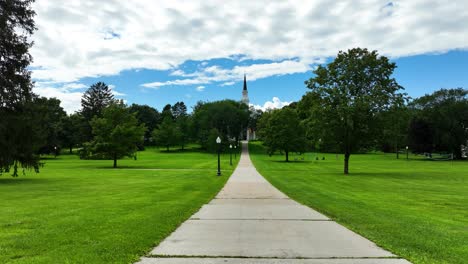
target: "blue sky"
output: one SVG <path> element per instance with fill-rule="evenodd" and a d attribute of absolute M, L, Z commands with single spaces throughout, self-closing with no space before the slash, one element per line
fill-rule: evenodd
<path fill-rule="evenodd" d="M 94 82 L 103 81 L 111 86 L 117 98 L 123 99 L 128 103 L 148 104 L 160 110 L 165 104 L 183 101 L 190 107 L 200 100 L 241 99 L 243 73 L 247 74 L 250 100 L 257 108 L 280 107 L 297 100 L 307 91 L 303 82 L 312 76 L 312 70 L 316 65 L 328 62 L 341 50 L 356 47 L 366 47 L 390 58 L 397 63 L 396 78 L 410 96 L 417 97 L 441 88 L 468 87 L 468 5 L 465 0 L 453 0 L 448 5 L 435 0 L 391 1 L 372 0 L 363 2 L 314 0 L 310 1 L 225 1 L 222 6 L 216 1 L 169 1 L 155 3 L 151 0 L 91 2 L 76 3 L 53 0 L 42 0 L 35 3 L 37 31 L 33 36 L 35 44 L 31 51 L 34 58 L 33 78 L 36 82 L 35 92 L 43 96 L 59 98 L 68 113 L 79 110 L 82 93 Z"/>

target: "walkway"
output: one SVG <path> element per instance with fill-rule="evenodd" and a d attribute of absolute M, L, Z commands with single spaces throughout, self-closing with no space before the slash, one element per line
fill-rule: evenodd
<path fill-rule="evenodd" d="M 243 142 L 243 152 L 238 166 L 227 183 L 217 196 L 182 225 L 151 252 L 150 256 L 141 259 L 140 264 L 176 264 L 183 263 L 204 264 L 233 263 L 250 264 L 316 264 L 320 263 L 349 264 L 361 263 L 366 264 L 401 264 L 410 263 L 405 260 L 396 258 L 393 254 L 378 247 L 370 241 L 340 225 L 323 215 L 290 199 L 265 180 L 256 170 L 250 160 L 247 144 Z"/>

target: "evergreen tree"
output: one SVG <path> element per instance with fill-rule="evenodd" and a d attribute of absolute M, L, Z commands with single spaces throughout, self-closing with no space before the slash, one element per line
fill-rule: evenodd
<path fill-rule="evenodd" d="M 89 89 L 85 92 L 81 100 L 82 109 L 81 112 L 86 120 L 91 120 L 95 116 L 100 117 L 103 110 L 114 101 L 114 97 L 111 90 L 108 85 L 102 82 L 98 82 L 92 85 L 91 85 Z"/>
<path fill-rule="evenodd" d="M 114 160 L 113 167 L 117 168 L 117 160 L 127 156 L 133 156 L 137 150 L 137 146 L 142 143 L 146 127 L 142 124 L 139 125 L 135 113 L 131 113 L 129 109 L 121 102 L 114 102 L 102 111 L 102 117 L 95 116 L 92 120 L 91 123 L 95 137 L 91 143 L 91 150 L 96 154 L 101 154 L 105 157 Z"/>
<path fill-rule="evenodd" d="M 33 0 L 26 0 L 22 1 L 16 0 L 1 0 L 0 5 L 0 117 L 0 173 L 7 172 L 13 167 L 13 176 L 17 176 L 18 168 L 39 170 L 39 157 L 35 154 L 42 140 L 41 136 L 36 128 L 36 122 L 32 103 L 35 96 L 32 92 L 33 85 L 28 67 L 32 61 L 32 57 L 28 52 L 33 43 L 27 39 L 35 32 L 34 13 L 31 7 Z"/>
<path fill-rule="evenodd" d="M 82 108 L 80 113 L 81 113 L 87 123 L 85 129 L 85 136 L 86 141 L 90 141 L 93 138 L 91 125 L 88 123 L 95 117 L 101 117 L 102 111 L 109 105 L 114 102 L 114 98 L 111 89 L 104 82 L 98 82 L 90 86 L 90 87 L 83 95 L 81 102 Z"/>

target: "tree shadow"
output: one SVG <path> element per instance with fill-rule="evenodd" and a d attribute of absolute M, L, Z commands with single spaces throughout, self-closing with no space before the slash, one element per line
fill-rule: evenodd
<path fill-rule="evenodd" d="M 49 181 L 49 179 L 43 178 L 21 178 L 21 176 L 17 177 L 15 177 L 7 176 L 11 178 L 2 178 L 2 176 L 0 176 L 0 186 L 5 185 L 27 184 L 41 184 Z M 4 177 L 7 175 L 3 176 Z"/>

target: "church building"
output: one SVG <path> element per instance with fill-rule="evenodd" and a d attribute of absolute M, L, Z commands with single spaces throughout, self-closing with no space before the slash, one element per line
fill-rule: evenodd
<path fill-rule="evenodd" d="M 244 73 L 244 81 L 242 93 L 242 103 L 243 103 L 250 107 L 249 103 L 250 103 L 248 95 L 247 84 L 246 80 L 246 76 Z M 245 132 L 245 137 L 244 139 L 248 141 L 252 140 L 256 140 L 256 131 L 252 128 L 248 127 Z"/>

